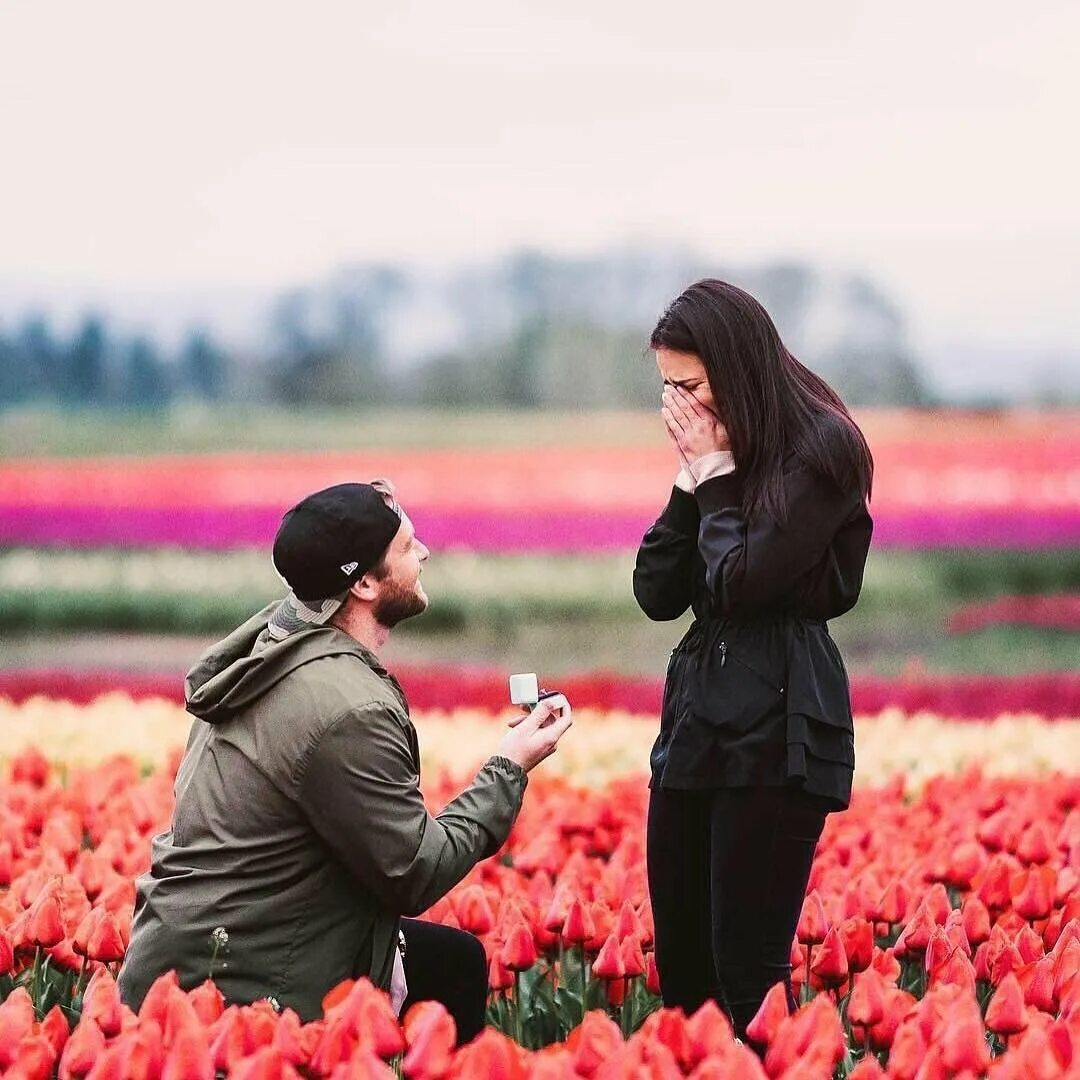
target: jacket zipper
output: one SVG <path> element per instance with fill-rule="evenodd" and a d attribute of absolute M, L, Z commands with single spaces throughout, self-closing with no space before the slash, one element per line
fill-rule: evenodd
<path fill-rule="evenodd" d="M 733 659 L 742 666 L 754 674 L 771 688 L 779 694 L 784 695 L 784 688 L 776 686 L 772 681 L 743 659 L 736 654 L 732 653 Z M 721 656 L 720 665 L 722 669 L 726 664 L 728 656 L 728 646 L 726 641 L 721 641 L 718 646 Z"/>

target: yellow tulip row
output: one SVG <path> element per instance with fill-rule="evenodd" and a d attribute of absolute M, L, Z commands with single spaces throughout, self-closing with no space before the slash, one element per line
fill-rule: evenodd
<path fill-rule="evenodd" d="M 1051 721 L 1034 714 L 1004 715 L 989 721 L 955 720 L 928 713 L 905 714 L 895 708 L 856 718 L 856 784 L 877 785 L 900 773 L 914 786 L 934 775 L 957 772 L 977 762 L 988 775 L 1035 775 L 1056 770 L 1080 774 L 1080 719 Z M 117 754 L 127 754 L 150 765 L 163 762 L 171 749 L 184 746 L 192 718 L 178 705 L 162 700 L 134 701 L 122 693 L 105 695 L 86 706 L 38 697 L 17 705 L 0 697 L 0 760 L 33 744 L 56 763 L 89 763 Z M 645 772 L 657 725 L 656 718 L 615 711 L 577 710 L 575 725 L 554 756 L 540 768 L 585 785 L 601 784 L 616 776 Z M 478 766 L 495 746 L 508 712 L 500 716 L 477 709 L 417 711 L 414 715 L 426 769 L 444 769 L 457 777 Z"/>

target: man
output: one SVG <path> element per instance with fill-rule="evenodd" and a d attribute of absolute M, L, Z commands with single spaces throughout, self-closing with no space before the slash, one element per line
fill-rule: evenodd
<path fill-rule="evenodd" d="M 418 744 L 403 691 L 376 657 L 396 624 L 425 610 L 428 600 L 419 579 L 428 553 L 386 482 L 336 485 L 307 497 L 285 515 L 273 547 L 274 566 L 292 591 L 282 603 L 270 605 L 204 654 L 186 678 L 187 707 L 196 717 L 177 776 L 172 826 L 153 840 L 151 870 L 139 878 L 130 946 L 118 980 L 122 998 L 137 1009 L 155 978 L 175 968 L 185 989 L 212 977 L 230 1003 L 267 998 L 309 1020 L 321 1015 L 321 998 L 342 979 L 364 975 L 391 992 L 396 1005 L 434 996 L 452 1011 L 464 1042 L 483 1026 L 487 981 L 483 949 L 470 934 L 407 920 L 401 948 L 401 916 L 421 914 L 504 843 L 521 805 L 529 771 L 552 752 L 570 724 L 569 709 L 558 715 L 544 702 L 510 728 L 469 787 L 434 818 L 420 797 Z"/>

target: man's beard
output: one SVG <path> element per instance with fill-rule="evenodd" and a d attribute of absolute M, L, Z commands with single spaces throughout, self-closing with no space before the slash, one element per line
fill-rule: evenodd
<path fill-rule="evenodd" d="M 406 619 L 423 613 L 428 605 L 428 599 L 418 592 L 418 584 L 411 589 L 405 589 L 398 585 L 388 583 L 384 587 L 377 602 L 374 606 L 373 613 L 377 622 L 386 628 L 392 628 Z"/>

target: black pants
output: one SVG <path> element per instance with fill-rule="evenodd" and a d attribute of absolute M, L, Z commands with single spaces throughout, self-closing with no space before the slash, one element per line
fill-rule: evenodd
<path fill-rule="evenodd" d="M 774 787 L 684 791 L 657 789 L 651 791 L 647 831 L 648 880 L 655 924 L 656 960 L 664 1004 L 691 1013 L 711 997 L 727 1012 L 740 1038 L 770 987 L 780 980 L 786 984 L 790 1009 L 795 1007 L 790 978 L 790 952 L 814 855 L 827 815 L 824 802 L 796 789 Z"/>
<path fill-rule="evenodd" d="M 408 995 L 401 1010 L 402 1019 L 410 1007 L 420 1000 L 435 1000 L 441 1002 L 454 1018 L 457 1028 L 458 1046 L 470 1041 L 483 1030 L 486 1008 L 488 977 L 486 954 L 480 941 L 473 935 L 463 931 L 418 920 L 402 919 L 402 929 L 407 943 L 404 964 Z"/>

